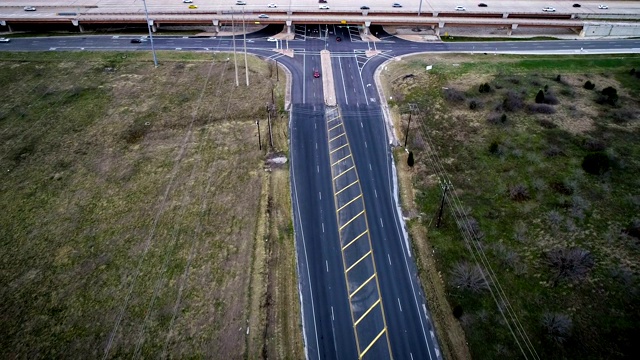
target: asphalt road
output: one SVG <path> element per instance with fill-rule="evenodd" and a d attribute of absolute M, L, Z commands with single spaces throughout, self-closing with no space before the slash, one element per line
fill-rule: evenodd
<path fill-rule="evenodd" d="M 590 54 L 600 52 L 640 52 L 640 40 L 617 40 L 455 43 L 412 43 L 389 36 L 376 26 L 370 30 L 384 41 L 373 44 L 362 40 L 354 28 L 334 26 L 295 26 L 296 38 L 284 44 L 269 42 L 265 38 L 279 32 L 281 27 L 271 26 L 262 31 L 248 36 L 247 50 L 265 58 L 278 61 L 289 69 L 292 75 L 290 130 L 292 195 L 305 344 L 308 359 L 350 359 L 357 358 L 436 359 L 440 357 L 425 298 L 416 276 L 416 270 L 395 199 L 394 168 L 377 91 L 373 78 L 375 69 L 391 58 L 417 52 L 474 52 L 487 55 L 500 52 L 559 53 Z M 9 51 L 150 50 L 150 42 L 130 43 L 135 36 L 82 36 L 78 37 L 14 38 L 8 43 L 0 43 L 0 51 Z M 162 37 L 154 37 L 156 50 L 193 51 L 231 51 L 231 38 Z M 338 109 L 325 107 L 321 80 L 312 76 L 314 70 L 321 69 L 319 51 L 330 49 Z M 272 51 L 277 45 L 294 49 L 296 56 L 290 58 Z M 363 53 L 370 49 L 380 50 L 379 56 L 368 58 Z M 237 37 L 236 45 L 240 50 L 244 41 Z"/>

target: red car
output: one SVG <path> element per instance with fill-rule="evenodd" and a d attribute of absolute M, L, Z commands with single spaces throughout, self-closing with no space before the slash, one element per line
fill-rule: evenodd
<path fill-rule="evenodd" d="M 314 70 L 313 75 L 314 78 L 319 78 L 320 76 L 320 72 L 318 70 Z"/>

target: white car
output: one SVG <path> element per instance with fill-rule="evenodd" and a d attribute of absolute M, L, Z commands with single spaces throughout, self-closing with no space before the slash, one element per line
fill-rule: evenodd
<path fill-rule="evenodd" d="M 608 9 L 608 6 L 606 5 L 598 5 L 598 8 L 601 9 Z"/>
<path fill-rule="evenodd" d="M 258 18 L 263 19 L 267 19 L 270 17 L 266 14 L 260 14 L 258 17 Z"/>
<path fill-rule="evenodd" d="M 245 5 L 247 4 L 246 1 L 244 1 L 238 0 L 237 2 L 236 0 L 236 5 Z"/>
<path fill-rule="evenodd" d="M 551 7 L 545 7 L 541 10 L 544 12 L 555 12 L 556 10 L 555 8 Z"/>
<path fill-rule="evenodd" d="M 36 8 L 32 6 L 25 6 L 24 9 L 24 11 L 36 11 Z"/>
<path fill-rule="evenodd" d="M 328 10 L 329 8 L 329 6 L 325 5 L 319 5 L 319 9 L 322 10 Z"/>
<path fill-rule="evenodd" d="M 461 6 L 456 6 L 455 10 L 458 11 L 466 11 L 465 7 Z"/>
<path fill-rule="evenodd" d="M 276 38 L 270 37 L 266 39 L 268 40 L 266 41 L 271 42 L 277 42 L 278 40 Z"/>
<path fill-rule="evenodd" d="M 269 3 L 267 6 L 269 7 L 267 8 L 277 8 L 277 4 L 273 3 Z"/>
<path fill-rule="evenodd" d="M 8 38 L 0 38 L 0 42 L 5 43 L 11 42 L 10 41 L 10 39 Z"/>
<path fill-rule="evenodd" d="M 193 0 L 183 0 L 183 3 L 193 3 Z"/>

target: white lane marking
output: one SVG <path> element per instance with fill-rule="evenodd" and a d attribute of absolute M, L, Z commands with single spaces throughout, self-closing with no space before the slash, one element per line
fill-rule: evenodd
<path fill-rule="evenodd" d="M 388 255 L 388 260 L 390 265 L 392 265 L 389 253 Z"/>
<path fill-rule="evenodd" d="M 410 354 L 411 360 L 413 360 L 413 356 L 411 352 Z"/>
<path fill-rule="evenodd" d="M 305 73 L 306 75 L 306 53 L 303 52 L 303 77 Z M 306 93 L 306 81 L 303 80 L 302 82 L 303 86 L 303 104 L 305 103 Z"/>
<path fill-rule="evenodd" d="M 332 307 L 331 305 L 331 312 L 332 316 L 331 314 L 332 320 L 335 320 L 334 315 L 333 305 Z"/>
<path fill-rule="evenodd" d="M 339 58 L 339 63 L 340 71 L 342 82 L 343 89 L 345 96 L 345 102 L 348 106 L 348 99 L 346 89 L 346 85 L 344 80 L 344 76 L 340 57 Z"/>
<path fill-rule="evenodd" d="M 378 197 L 377 192 L 378 191 L 374 189 L 374 191 L 376 198 Z"/>
<path fill-rule="evenodd" d="M 363 128 L 363 124 L 364 123 L 360 122 L 361 128 Z"/>
<path fill-rule="evenodd" d="M 319 174 L 319 165 L 317 165 L 317 171 Z"/>
<path fill-rule="evenodd" d="M 316 151 L 318 149 L 318 145 L 316 141 Z"/>
<path fill-rule="evenodd" d="M 370 169 L 370 171 L 372 171 L 372 167 L 370 163 L 369 165 Z"/>
<path fill-rule="evenodd" d="M 402 309 L 399 297 L 397 300 L 398 300 L 398 303 L 400 311 L 402 312 Z"/>
<path fill-rule="evenodd" d="M 366 140 L 364 143 L 366 148 L 367 147 L 368 147 Z"/>
<path fill-rule="evenodd" d="M 326 271 L 329 272 L 328 264 L 328 260 L 325 260 L 326 264 Z"/>
<path fill-rule="evenodd" d="M 320 191 L 319 194 L 319 199 L 322 200 L 322 196 Z"/>
<path fill-rule="evenodd" d="M 382 218 L 380 218 L 380 222 L 382 227 L 384 227 Z"/>
<path fill-rule="evenodd" d="M 324 234 L 325 230 L 324 227 L 324 223 L 320 224 L 322 225 L 322 231 Z"/>

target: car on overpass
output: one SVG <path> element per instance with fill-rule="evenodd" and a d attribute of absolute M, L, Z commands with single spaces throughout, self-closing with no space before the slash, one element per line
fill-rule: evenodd
<path fill-rule="evenodd" d="M 457 11 L 466 11 L 465 7 L 461 6 L 456 6 L 455 9 Z"/>
<path fill-rule="evenodd" d="M 266 6 L 269 8 L 277 8 L 277 4 L 273 3 L 270 3 Z"/>
<path fill-rule="evenodd" d="M 246 1 L 238 0 L 237 2 L 236 0 L 236 5 L 245 5 L 247 4 Z"/>
<path fill-rule="evenodd" d="M 193 5 L 189 5 L 189 9 L 196 9 L 199 7 L 197 5 L 191 4 Z"/>
<path fill-rule="evenodd" d="M 541 10 L 544 12 L 555 12 L 556 10 L 555 8 L 551 7 L 545 7 Z"/>
<path fill-rule="evenodd" d="M 270 17 L 266 14 L 261 14 L 257 17 L 260 19 L 267 19 Z"/>
<path fill-rule="evenodd" d="M 329 6 L 325 5 L 319 5 L 319 9 L 322 10 L 328 10 L 329 8 Z"/>
<path fill-rule="evenodd" d="M 371 8 L 367 6 L 361 6 L 360 9 L 363 10 L 368 10 Z"/>
<path fill-rule="evenodd" d="M 183 0 L 183 3 L 193 3 L 193 0 Z"/>
<path fill-rule="evenodd" d="M 32 6 L 25 6 L 24 9 L 24 11 L 36 11 L 36 8 Z"/>
<path fill-rule="evenodd" d="M 598 5 L 598 9 L 608 9 L 608 6 L 606 5 Z"/>
<path fill-rule="evenodd" d="M 401 8 L 402 6 L 402 4 L 398 3 L 393 3 L 392 7 L 397 8 Z"/>

